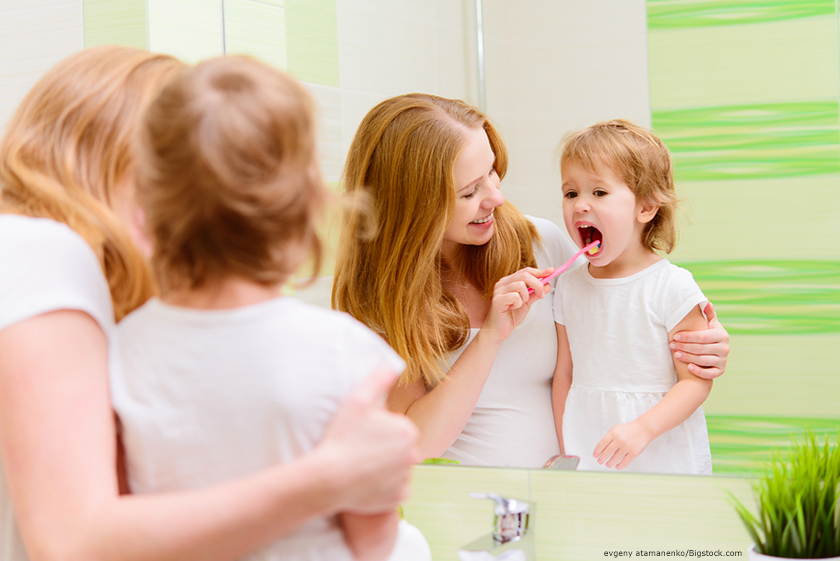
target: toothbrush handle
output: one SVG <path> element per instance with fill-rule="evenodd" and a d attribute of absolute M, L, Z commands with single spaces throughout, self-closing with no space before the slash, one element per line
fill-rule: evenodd
<path fill-rule="evenodd" d="M 541 278 L 543 284 L 547 284 L 552 279 L 566 271 L 575 261 L 581 255 L 600 244 L 598 240 L 587 245 L 573 255 L 568 261 L 548 275 Z M 528 288 L 528 293 L 530 294 L 534 292 L 533 288 Z"/>

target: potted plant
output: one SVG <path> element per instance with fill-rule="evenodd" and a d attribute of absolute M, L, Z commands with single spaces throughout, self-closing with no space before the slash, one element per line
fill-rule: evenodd
<path fill-rule="evenodd" d="M 795 558 L 802 559 L 840 559 L 840 446 L 830 444 L 827 436 L 824 445 L 818 444 L 815 432 L 807 430 L 804 443 L 795 443 L 785 452 L 776 450 L 753 486 L 757 504 L 757 516 L 729 493 L 739 515 L 755 543 L 750 550 L 751 559 Z"/>

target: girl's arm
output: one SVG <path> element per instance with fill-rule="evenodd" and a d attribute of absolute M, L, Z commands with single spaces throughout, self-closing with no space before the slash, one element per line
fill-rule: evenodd
<path fill-rule="evenodd" d="M 398 383 L 389 396 L 387 404 L 390 410 L 406 414 L 420 429 L 420 450 L 423 458 L 438 457 L 452 445 L 465 426 L 472 413 L 488 377 L 500 345 L 525 318 L 532 303 L 544 296 L 551 289 L 538 278 L 550 273 L 552 269 L 541 270 L 526 268 L 498 281 L 495 287 L 490 309 L 480 330 L 453 365 L 444 380 L 429 391 L 422 380 L 409 384 Z M 529 287 L 535 289 L 532 294 L 527 293 Z"/>
<path fill-rule="evenodd" d="M 353 554 L 356 561 L 384 561 L 388 559 L 395 545 L 398 530 L 399 518 L 397 510 L 377 515 L 357 515 L 345 513 L 339 516 L 345 538 Z"/>
<path fill-rule="evenodd" d="M 563 437 L 562 424 L 566 401 L 573 378 L 573 368 L 567 334 L 565 326 L 555 322 L 558 342 L 558 352 L 557 363 L 552 383 L 552 401 L 556 431 L 560 446 L 561 454 L 566 455 Z"/>
<path fill-rule="evenodd" d="M 729 343 L 729 335 L 717 319 L 711 302 L 703 309 L 708 321 L 702 328 L 692 331 L 685 331 L 672 334 L 670 349 L 677 351 L 675 355 L 676 359 L 688 365 L 688 371 L 698 377 L 711 380 L 718 377 L 724 373 L 730 348 Z"/>
<path fill-rule="evenodd" d="M 56 311 L 28 319 L 0 331 L 0 454 L 16 519 L 30 558 L 34 561 L 86 561 L 233 560 L 287 534 L 311 518 L 346 511 L 377 513 L 392 509 L 406 497 L 411 464 L 418 460 L 413 445 L 416 431 L 406 419 L 374 408 L 393 382 L 393 375 L 378 375 L 349 397 L 337 414 L 321 444 L 308 456 L 228 483 L 201 490 L 136 496 L 118 496 L 114 416 L 110 408 L 107 373 L 107 341 L 99 325 L 86 313 L 75 311 Z"/>
<path fill-rule="evenodd" d="M 711 390 L 713 381 L 699 378 L 689 372 L 686 363 L 674 358 L 679 381 L 666 394 L 661 401 L 633 422 L 617 425 L 610 430 L 597 445 L 593 455 L 598 459 L 598 463 L 619 469 L 626 467 L 639 455 L 652 440 L 684 422 L 706 400 Z M 704 329 L 707 323 L 698 305 L 668 334 L 670 339 L 678 332 Z"/>

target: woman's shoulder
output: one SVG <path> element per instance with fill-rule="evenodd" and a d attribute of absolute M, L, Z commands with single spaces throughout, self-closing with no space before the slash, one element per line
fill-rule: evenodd
<path fill-rule="evenodd" d="M 88 243 L 78 234 L 65 224 L 50 219 L 8 214 L 0 214 L 0 254 L 4 268 L 17 261 L 30 267 L 55 267 L 71 264 L 81 267 L 87 264 L 96 264 L 98 271 L 98 260 Z"/>
<path fill-rule="evenodd" d="M 3 214 L 0 217 L 0 317 L 0 328 L 38 314 L 60 309 L 80 309 L 91 314 L 100 322 L 113 322 L 110 293 L 98 260 L 89 245 L 77 234 L 65 225 L 49 219 Z"/>
<path fill-rule="evenodd" d="M 525 218 L 533 224 L 541 235 L 547 235 L 551 237 L 563 236 L 562 229 L 555 223 L 547 219 L 531 215 L 525 214 Z"/>
<path fill-rule="evenodd" d="M 536 228 L 542 240 L 541 247 L 538 247 L 535 252 L 540 267 L 556 267 L 562 265 L 575 253 L 576 249 L 561 228 L 552 221 L 542 218 L 529 215 L 525 215 L 526 219 L 530 221 Z"/>

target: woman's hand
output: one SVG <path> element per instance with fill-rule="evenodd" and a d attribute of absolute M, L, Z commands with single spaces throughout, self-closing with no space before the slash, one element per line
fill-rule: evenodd
<path fill-rule="evenodd" d="M 418 445 L 418 430 L 412 421 L 402 415 L 387 412 L 382 406 L 389 391 L 397 379 L 395 374 L 386 369 L 375 372 L 345 400 L 332 420 L 325 435 L 316 451 L 329 456 L 340 474 L 341 484 L 337 491 L 345 495 L 343 499 L 344 507 L 340 509 L 360 514 L 377 514 L 392 510 L 408 497 L 411 471 L 413 465 L 421 460 Z"/>
<path fill-rule="evenodd" d="M 703 311 L 708 319 L 708 329 L 700 331 L 685 331 L 674 334 L 674 340 L 670 342 L 670 348 L 675 351 L 675 358 L 688 364 L 688 370 L 695 376 L 706 379 L 715 379 L 724 373 L 730 349 L 729 342 L 729 335 L 717 319 L 713 306 L 710 301 Z"/>
<path fill-rule="evenodd" d="M 490 309 L 483 325 L 482 329 L 487 329 L 494 332 L 498 343 L 504 341 L 517 326 L 524 320 L 533 302 L 542 298 L 551 290 L 551 284 L 543 284 L 541 279 L 552 272 L 554 268 L 538 269 L 528 267 L 501 279 L 496 283 Z M 533 289 L 533 293 L 528 292 L 529 288 Z"/>
<path fill-rule="evenodd" d="M 593 455 L 597 460 L 599 464 L 604 465 L 609 468 L 624 469 L 637 457 L 641 454 L 652 439 L 645 428 L 638 421 L 616 425 L 606 434 L 596 446 Z"/>

